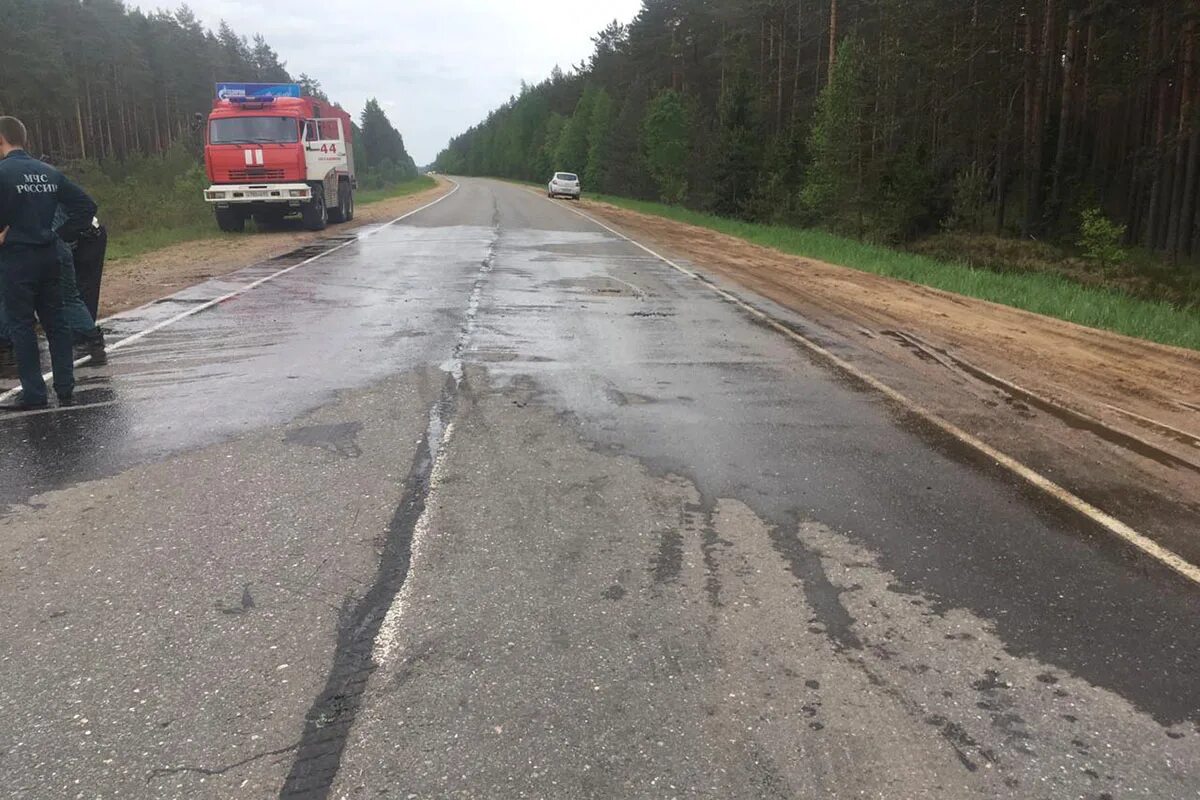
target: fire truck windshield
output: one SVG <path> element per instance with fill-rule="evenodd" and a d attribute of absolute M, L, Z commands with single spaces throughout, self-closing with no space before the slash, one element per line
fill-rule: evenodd
<path fill-rule="evenodd" d="M 210 144 L 261 143 L 295 143 L 299 141 L 299 124 L 297 119 L 285 117 L 248 117 L 217 118 L 210 122 Z"/>

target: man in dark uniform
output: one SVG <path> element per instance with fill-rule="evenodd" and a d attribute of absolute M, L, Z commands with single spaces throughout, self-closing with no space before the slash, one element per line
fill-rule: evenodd
<path fill-rule="evenodd" d="M 79 293 L 93 320 L 99 322 L 98 310 L 102 278 L 107 246 L 107 229 L 98 219 L 93 219 L 91 226 L 81 234 L 77 242 L 73 247 L 73 258 Z"/>
<path fill-rule="evenodd" d="M 77 355 L 88 355 L 90 366 L 102 366 L 107 363 L 107 356 L 104 335 L 96 323 L 95 318 L 83 299 L 77 281 L 77 264 L 74 256 L 79 244 L 69 245 L 60 239 L 57 243 L 60 267 L 60 288 L 62 296 L 64 320 L 71 332 Z M 55 227 L 61 226 L 67 219 L 65 210 L 60 204 L 53 222 Z M 83 240 L 81 233 L 79 241 Z M 46 163 L 52 163 L 42 159 Z"/>
<path fill-rule="evenodd" d="M 46 333 L 52 363 L 54 388 L 61 404 L 72 403 L 74 386 L 72 335 L 64 319 L 57 241 L 74 242 L 96 215 L 96 203 L 55 169 L 25 153 L 27 133 L 23 123 L 12 117 L 0 116 L 0 292 L 22 386 L 21 399 L 3 408 L 14 411 L 47 407 L 48 395 L 42 372 L 34 319 L 38 320 Z M 52 225 L 57 207 L 61 202 L 68 218 L 56 231 Z"/>

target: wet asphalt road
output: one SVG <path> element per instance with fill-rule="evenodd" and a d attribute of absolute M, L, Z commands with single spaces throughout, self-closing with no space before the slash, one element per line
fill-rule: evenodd
<path fill-rule="evenodd" d="M 0 420 L 0 608 L 0 795 L 13 797 L 946 798 L 1197 798 L 1200 790 L 1200 592 L 1123 552 L 1097 531 L 824 366 L 696 282 L 571 212 L 517 186 L 470 180 L 444 202 L 125 346 L 81 387 L 91 406 Z M 312 251 L 197 287 L 114 321 L 117 337 L 148 328 L 316 253 Z M 741 292 L 781 319 L 805 323 Z"/>

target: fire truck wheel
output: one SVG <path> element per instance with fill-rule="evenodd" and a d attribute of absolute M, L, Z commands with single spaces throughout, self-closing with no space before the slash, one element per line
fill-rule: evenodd
<path fill-rule="evenodd" d="M 347 206 L 346 221 L 350 221 L 353 220 L 355 211 L 355 203 L 353 189 L 348 187 L 347 192 Z"/>
<path fill-rule="evenodd" d="M 217 223 L 220 230 L 227 233 L 240 233 L 244 231 L 245 221 L 245 217 L 239 209 L 231 208 L 215 208 L 215 214 Z"/>
<path fill-rule="evenodd" d="M 323 192 L 315 190 L 311 201 L 302 207 L 302 219 L 304 227 L 311 231 L 320 231 L 326 228 L 329 216 L 325 203 Z"/>
<path fill-rule="evenodd" d="M 338 203 L 337 207 L 329 210 L 329 221 L 333 223 L 342 223 L 348 221 L 350 217 L 349 207 L 349 188 L 348 184 L 340 181 L 338 193 Z"/>

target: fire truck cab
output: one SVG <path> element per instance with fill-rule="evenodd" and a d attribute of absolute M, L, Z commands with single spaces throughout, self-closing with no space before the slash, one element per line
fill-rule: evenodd
<path fill-rule="evenodd" d="M 323 230 L 328 222 L 345 222 L 353 218 L 356 183 L 353 157 L 351 116 L 333 103 L 300 95 L 298 87 L 287 87 L 297 96 L 225 96 L 219 91 L 208 120 L 205 136 L 205 164 L 211 185 L 205 192 L 205 200 L 212 205 L 221 231 L 240 232 L 251 216 L 261 225 L 276 224 L 289 214 L 299 214 L 308 230 Z"/>

